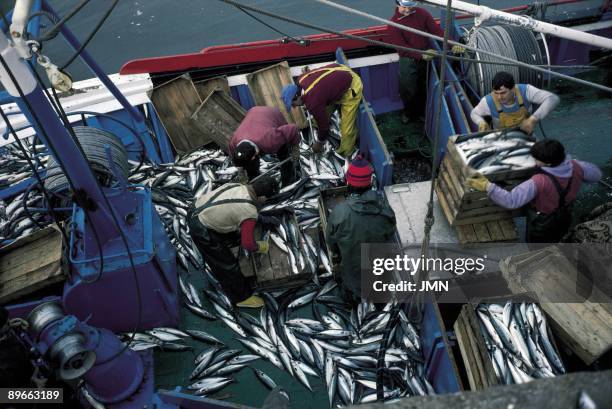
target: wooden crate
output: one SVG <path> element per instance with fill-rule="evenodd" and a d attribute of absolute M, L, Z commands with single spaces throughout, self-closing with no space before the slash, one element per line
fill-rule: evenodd
<path fill-rule="evenodd" d="M 196 90 L 203 101 L 214 91 L 221 91 L 225 93 L 229 96 L 230 92 L 229 83 L 226 76 L 220 76 L 204 80 L 196 81 L 194 83 Z"/>
<path fill-rule="evenodd" d="M 342 186 L 340 187 L 330 188 L 321 190 L 318 198 L 319 212 L 321 221 L 320 224 L 325 243 L 328 256 L 331 258 L 331 250 L 328 244 L 327 229 L 327 219 L 335 207 L 339 204 L 345 201 L 348 196 L 348 186 Z"/>
<path fill-rule="evenodd" d="M 289 123 L 295 123 L 300 129 L 307 128 L 307 123 L 303 110 L 299 107 L 295 107 L 288 113 L 281 98 L 281 93 L 284 86 L 294 83 L 288 63 L 285 60 L 280 63 L 267 67 L 246 75 L 248 86 L 256 105 L 276 107 L 281 111 Z"/>
<path fill-rule="evenodd" d="M 195 126 L 205 138 L 211 140 L 225 151 L 233 134 L 239 126 L 245 116 L 246 112 L 231 96 L 223 91 L 217 90 L 213 90 L 204 101 L 196 110 L 191 117 Z"/>
<path fill-rule="evenodd" d="M 490 359 L 480 327 L 480 323 L 472 304 L 465 304 L 462 308 L 460 313 L 453 327 L 456 336 L 468 379 L 470 389 L 476 391 L 485 389 L 490 386 L 500 384 Z"/>
<path fill-rule="evenodd" d="M 55 227 L 47 227 L 22 238 L 0 249 L 0 304 L 4 304 L 64 280 L 66 276 L 62 268 L 62 243 L 61 234 Z"/>
<path fill-rule="evenodd" d="M 250 254 L 248 258 L 243 254 L 239 257 L 242 274 L 246 277 L 253 277 L 255 282 L 255 288 L 258 290 L 267 291 L 275 289 L 296 287 L 301 286 L 312 279 L 312 272 L 308 271 L 308 264 L 296 274 L 292 273 L 289 261 L 287 254 L 277 247 L 274 241 L 270 240 L 270 248 L 268 254 Z M 297 221 L 293 215 L 290 219 L 298 229 L 298 239 L 302 248 L 303 241 Z M 261 231 L 257 228 L 256 235 L 261 235 Z"/>
<path fill-rule="evenodd" d="M 500 268 L 504 277 L 513 293 L 530 292 L 535 295 L 541 308 L 546 314 L 549 322 L 561 341 L 588 365 L 595 361 L 612 350 L 612 299 L 594 286 L 590 297 L 582 302 L 558 302 L 564 300 L 576 301 L 576 285 L 579 273 L 557 246 L 550 246 L 542 249 L 506 258 L 500 262 Z"/>
<path fill-rule="evenodd" d="M 168 134 L 170 140 L 177 153 L 182 154 L 192 151 L 212 141 L 200 131 L 191 117 L 203 101 L 189 75 L 184 75 L 171 80 L 154 88 L 150 93 L 150 98 Z"/>

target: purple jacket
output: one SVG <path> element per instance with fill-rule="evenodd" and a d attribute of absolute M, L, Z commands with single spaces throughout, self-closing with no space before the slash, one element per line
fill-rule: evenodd
<path fill-rule="evenodd" d="M 300 136 L 296 124 L 288 124 L 283 115 L 278 108 L 263 106 L 255 106 L 248 111 L 245 117 L 231 138 L 228 147 L 229 153 L 232 154 L 238 143 L 244 140 L 249 140 L 256 144 L 262 154 L 271 153 L 277 153 L 282 146 L 287 144 L 296 145 L 300 142 Z"/>
<path fill-rule="evenodd" d="M 532 178 L 520 184 L 510 191 L 508 191 L 492 183 L 488 187 L 487 192 L 490 199 L 499 206 L 509 209 L 517 209 L 529 203 L 535 199 L 538 194 L 538 190 L 536 184 Z M 559 178 L 568 178 L 572 176 L 573 168 L 571 159 L 568 155 L 563 163 L 555 167 L 541 167 L 543 171 Z M 583 171 L 583 181 L 589 183 L 594 183 L 600 180 L 602 176 L 601 170 L 595 165 L 589 162 L 577 161 Z"/>

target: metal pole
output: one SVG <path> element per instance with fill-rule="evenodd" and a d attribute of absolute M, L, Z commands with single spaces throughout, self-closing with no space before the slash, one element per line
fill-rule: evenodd
<path fill-rule="evenodd" d="M 86 207 L 101 237 L 102 243 L 117 236 L 110 210 L 106 205 L 102 191 L 87 161 L 74 140 L 60 121 L 33 75 L 28 65 L 20 56 L 16 49 L 11 46 L 5 34 L 0 31 L 0 80 L 7 91 L 14 98 L 22 113 L 26 116 L 40 138 L 49 149 L 69 180 L 74 193 L 81 201 L 80 205 Z"/>
<path fill-rule="evenodd" d="M 122 93 L 117 88 L 86 50 L 82 50 L 80 56 L 86 64 L 129 114 L 135 122 L 136 128 L 142 137 L 141 139 L 145 145 L 144 147 L 150 160 L 156 163 L 161 163 L 161 159 L 155 146 L 152 141 L 142 115 L 137 109 L 130 104 Z M 78 50 L 81 46 L 78 40 L 64 24 L 61 28 L 61 33 L 69 44 L 74 50 Z M 43 10 L 52 14 L 59 19 L 58 15 L 52 7 L 44 0 L 43 3 Z"/>
<path fill-rule="evenodd" d="M 566 27 L 548 23 L 537 20 L 525 15 L 517 15 L 501 11 L 484 6 L 476 5 L 462 1 L 454 1 L 452 8 L 475 16 L 478 21 L 493 20 L 502 23 L 514 25 L 538 32 L 552 35 L 563 38 L 601 48 L 612 49 L 612 39 L 599 36 Z M 432 4 L 438 6 L 446 6 L 446 0 L 420 0 L 421 2 Z"/>

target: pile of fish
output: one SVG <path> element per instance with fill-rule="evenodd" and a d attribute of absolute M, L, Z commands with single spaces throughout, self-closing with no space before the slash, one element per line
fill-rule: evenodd
<path fill-rule="evenodd" d="M 43 208 L 43 194 L 36 188 L 32 188 L 31 190 L 17 195 L 4 201 L 0 200 L 0 245 L 10 242 L 49 224 L 51 220 L 45 216 L 46 212 L 35 211 L 29 208 Z M 9 188 L 23 182 L 32 176 L 32 172 L 24 154 L 14 142 L 3 146 L 0 150 L 0 190 Z M 36 164 L 36 157 L 40 158 L 40 163 L 45 163 L 47 159 L 44 145 L 31 146 L 28 140 L 23 140 L 29 158 Z"/>
<path fill-rule="evenodd" d="M 372 303 L 363 302 L 353 309 L 346 305 L 342 299 L 333 295 L 336 285 L 332 278 L 322 284 L 308 283 L 303 288 L 286 290 L 279 294 L 262 293 L 266 303 L 257 317 L 235 310 L 214 279 L 206 269 L 204 273 L 212 287 L 203 291 L 213 312 L 207 312 L 207 318 L 218 318 L 237 335 L 237 340 L 248 353 L 242 354 L 243 349 L 229 349 L 223 342 L 201 329 L 190 329 L 183 331 L 171 328 L 158 328 L 142 333 L 122 334 L 133 350 L 156 348 L 166 351 L 183 351 L 190 347 L 180 342 L 188 337 L 212 345 L 199 352 L 195 359 L 186 389 L 198 395 L 210 395 L 233 382 L 232 373 L 242 370 L 255 360 L 263 359 L 291 375 L 307 389 L 312 390 L 312 382 L 323 382 L 328 392 L 330 407 L 377 401 L 376 388 L 378 361 L 376 357 L 381 348 L 385 350 L 382 381 L 384 399 L 389 400 L 407 396 L 433 394 L 434 390 L 425 377 L 420 338 L 402 310 L 398 310 L 393 320 L 393 309 L 400 307 L 391 303 L 377 310 Z M 259 369 L 251 367 L 254 375 L 269 389 L 276 388 L 276 382 Z M 181 291 L 187 303 L 191 303 L 197 290 L 181 278 Z M 304 318 L 309 314 L 316 318 Z"/>
<path fill-rule="evenodd" d="M 456 142 L 456 146 L 462 150 L 467 165 L 485 175 L 506 170 L 516 170 L 520 169 L 531 168 L 535 166 L 535 162 L 533 158 L 530 154 L 530 149 L 536 139 L 520 131 L 512 130 L 514 131 L 500 131 L 487 134 L 483 136 L 480 134 L 460 136 Z"/>
<path fill-rule="evenodd" d="M 477 307 L 476 312 L 481 326 L 481 330 L 496 374 L 500 382 L 504 384 L 524 383 L 537 378 L 544 378 L 564 374 L 566 370 L 560 357 L 549 337 L 549 332 L 545 316 L 537 304 L 515 303 L 506 303 L 505 305 L 493 304 L 481 304 Z"/>
<path fill-rule="evenodd" d="M 385 401 L 405 396 L 430 394 L 435 392 L 426 379 L 419 335 L 396 304 L 388 304 L 377 310 L 371 303 L 362 303 L 353 309 L 337 296 L 328 255 L 324 247 L 305 232 L 319 225 L 318 197 L 320 189 L 338 186 L 344 183 L 345 160 L 328 147 L 324 154 L 312 155 L 305 140 L 299 145 L 302 152 L 300 161 L 301 177 L 294 184 L 284 187 L 260 209 L 262 214 L 278 218 L 281 223 L 269 225 L 271 241 L 287 254 L 292 270 L 313 272 L 313 280 L 302 287 L 278 293 L 263 293 L 266 304 L 257 318 L 234 309 L 214 278 L 191 238 L 186 221 L 187 212 L 195 197 L 240 177 L 241 170 L 233 166 L 225 153 L 214 149 L 202 149 L 177 158 L 174 164 L 154 165 L 147 163 L 135 163 L 129 179 L 131 183 L 147 186 L 151 189 L 154 205 L 177 252 L 178 262 L 185 271 L 203 273 L 210 287 L 201 292 L 184 277 L 180 277 L 180 287 L 186 307 L 197 316 L 207 320 L 220 320 L 232 331 L 237 334 L 241 349 L 229 349 L 218 339 L 201 328 L 184 330 L 169 328 L 157 328 L 141 333 L 122 334 L 123 340 L 134 350 L 157 348 L 163 351 L 184 351 L 192 348 L 184 340 L 192 339 L 211 344 L 196 356 L 187 389 L 198 395 L 210 395 L 232 382 L 231 374 L 244 368 L 257 359 L 263 359 L 288 373 L 311 391 L 313 382 L 323 382 L 327 389 L 330 406 L 343 405 L 375 401 L 378 371 Z M 274 388 L 277 384 L 261 370 L 252 367 L 255 376 L 268 388 Z M 4 214 L 10 215 L 11 225 L 19 218 L 13 214 L 18 206 L 12 204 L 23 199 L 18 196 L 6 206 Z M 274 157 L 263 157 L 261 171 L 265 172 L 278 162 Z M 379 363 L 376 358 L 380 350 L 385 350 L 384 359 Z M 279 178 L 278 168 L 270 174 Z M 243 349 L 250 353 L 241 355 Z"/>

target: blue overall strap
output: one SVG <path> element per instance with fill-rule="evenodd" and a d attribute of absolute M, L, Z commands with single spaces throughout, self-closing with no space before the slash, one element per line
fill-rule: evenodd
<path fill-rule="evenodd" d="M 531 109 L 531 102 L 527 97 L 527 84 L 517 84 L 517 87 L 522 97 L 524 104 L 525 107 L 530 113 Z"/>

